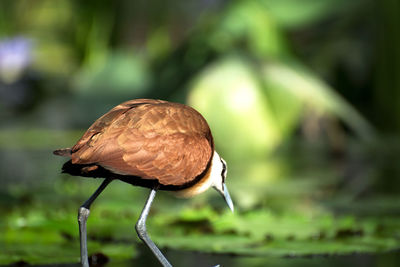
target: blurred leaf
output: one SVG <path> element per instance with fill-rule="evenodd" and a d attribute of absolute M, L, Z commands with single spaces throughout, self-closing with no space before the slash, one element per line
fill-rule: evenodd
<path fill-rule="evenodd" d="M 124 95 L 130 98 L 144 93 L 150 77 L 147 65 L 143 58 L 127 51 L 121 51 L 110 54 L 104 63 L 100 65 L 89 66 L 78 74 L 75 83 L 80 93 L 87 95 L 101 96 L 114 95 Z"/>
<path fill-rule="evenodd" d="M 170 38 L 167 27 L 160 27 L 153 31 L 148 39 L 146 47 L 147 48 L 149 57 L 155 60 L 164 56 L 171 52 L 171 46 L 172 46 Z"/>
<path fill-rule="evenodd" d="M 369 123 L 364 119 L 360 113 L 356 110 L 345 100 L 323 81 L 319 79 L 304 67 L 293 62 L 287 63 L 274 61 L 264 65 L 263 71 L 264 75 L 264 80 L 269 87 L 276 87 L 282 90 L 289 92 L 305 105 L 305 106 L 317 111 L 319 114 L 328 113 L 332 114 L 343 121 L 361 138 L 368 141 L 372 140 L 374 136 L 374 131 Z"/>
<path fill-rule="evenodd" d="M 215 27 L 215 28 L 207 38 L 211 47 L 221 52 L 226 51 L 244 44 L 249 50 L 253 54 L 259 57 L 271 56 L 275 56 L 285 52 L 285 45 L 279 29 L 270 15 L 268 9 L 258 1 L 234 1 L 221 16 L 219 23 Z"/>
<path fill-rule="evenodd" d="M 148 222 L 148 230 L 157 245 L 163 248 L 219 253 L 230 253 L 239 255 L 266 256 L 301 256 L 327 254 L 348 254 L 366 252 L 389 251 L 400 247 L 400 216 L 371 216 L 357 217 L 351 214 L 335 215 L 329 212 L 313 209 L 307 212 L 291 209 L 278 213 L 259 206 L 248 212 L 237 211 L 233 213 L 226 209 L 222 212 L 217 212 L 207 205 L 193 207 L 188 200 L 184 206 L 181 200 L 176 200 L 180 205 L 171 204 L 172 198 L 154 202 Z M 77 262 L 79 254 L 78 227 L 76 221 L 76 209 L 88 193 L 95 190 L 97 184 L 93 182 L 90 186 L 86 182 L 79 187 L 79 191 L 64 194 L 60 189 L 50 198 L 39 195 L 34 202 L 8 211 L 0 210 L 1 214 L 7 220 L 0 223 L 0 231 L 4 234 L 0 235 L 0 265 L 23 260 L 33 264 L 45 264 L 71 262 Z M 140 213 L 143 202 L 141 190 L 135 190 L 129 185 L 115 182 L 93 206 L 88 223 L 89 245 L 89 253 L 103 253 L 114 261 L 120 259 L 130 259 L 136 255 L 136 250 L 131 246 L 141 241 L 136 236 L 134 225 Z M 285 192 L 281 200 L 286 201 L 291 192 Z M 161 193 L 160 198 L 165 199 Z"/>
<path fill-rule="evenodd" d="M 290 214 L 278 216 L 268 212 L 258 210 L 253 212 L 236 216 L 228 213 L 212 221 L 214 231 L 211 235 L 206 233 L 198 234 L 190 234 L 186 232 L 180 236 L 178 231 L 171 235 L 157 233 L 155 238 L 159 244 L 177 249 L 192 249 L 210 252 L 227 252 L 242 255 L 297 256 L 324 254 L 345 254 L 359 252 L 385 251 L 399 247 L 400 243 L 396 238 L 389 235 L 382 235 L 377 233 L 378 226 L 374 219 L 366 219 L 359 221 L 350 216 L 336 218 L 323 214 L 313 217 Z M 379 227 L 385 228 L 390 221 L 400 222 L 398 218 L 391 218 L 381 223 Z"/>
<path fill-rule="evenodd" d="M 245 155 L 250 158 L 264 156 L 279 143 L 282 137 L 278 128 L 268 100 L 263 93 L 261 85 L 252 71 L 251 66 L 245 61 L 235 57 L 228 57 L 210 66 L 193 81 L 188 100 L 189 104 L 201 112 L 205 117 L 213 130 L 215 142 L 219 148 L 227 158 L 241 158 Z"/>
<path fill-rule="evenodd" d="M 329 0 L 260 0 L 268 9 L 271 15 L 276 21 L 281 26 L 289 28 L 300 28 L 312 23 L 316 23 L 316 21 L 321 20 L 334 15 L 337 11 L 345 11 L 352 7 L 359 5 L 362 1 L 356 0 L 357 1 Z"/>
<path fill-rule="evenodd" d="M 68 147 L 79 139 L 83 132 L 78 130 L 74 131 L 65 131 L 34 128 L 28 129 L 8 129 L 0 130 L 0 148 L 5 149 L 23 149 L 27 150 L 32 149 L 55 149 L 63 147 Z"/>
<path fill-rule="evenodd" d="M 51 40 L 41 39 L 37 39 L 33 41 L 35 46 L 34 54 L 33 65 L 39 72 L 43 72 L 47 75 L 69 75 L 73 72 L 76 67 L 77 62 L 74 56 L 74 52 L 71 47 L 64 43 Z"/>
<path fill-rule="evenodd" d="M 13 23 L 19 23 L 23 26 L 29 26 L 29 31 L 40 35 L 49 37 L 54 36 L 54 34 L 63 29 L 65 25 L 71 23 L 73 15 L 73 5 L 71 1 L 65 0 L 56 1 L 46 0 L 39 1 L 32 3 L 28 1 L 17 1 L 17 7 L 15 12 L 21 16 Z"/>

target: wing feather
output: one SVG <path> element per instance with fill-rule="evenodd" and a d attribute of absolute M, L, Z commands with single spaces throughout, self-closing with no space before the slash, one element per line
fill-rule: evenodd
<path fill-rule="evenodd" d="M 145 179 L 157 179 L 162 185 L 180 185 L 192 180 L 204 171 L 213 153 L 213 145 L 211 133 L 205 119 L 195 110 L 187 106 L 164 101 L 143 99 L 126 102 L 116 107 L 95 122 L 72 149 L 72 163 L 77 164 L 95 163 L 118 174 L 139 176 Z"/>

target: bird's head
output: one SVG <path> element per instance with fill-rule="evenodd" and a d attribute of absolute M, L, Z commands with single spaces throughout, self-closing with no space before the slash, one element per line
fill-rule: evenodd
<path fill-rule="evenodd" d="M 234 206 L 229 193 L 226 185 L 225 182 L 227 174 L 227 165 L 225 160 L 215 151 L 214 154 L 213 159 L 212 172 L 211 177 L 212 175 L 212 187 L 216 190 L 222 195 L 232 212 L 234 211 Z"/>
<path fill-rule="evenodd" d="M 225 183 L 227 172 L 227 166 L 226 162 L 222 159 L 216 151 L 214 151 L 211 164 L 209 169 L 202 180 L 201 180 L 192 186 L 188 188 L 174 192 L 175 195 L 179 197 L 185 197 L 185 198 L 194 196 L 199 194 L 205 191 L 209 188 L 212 187 L 222 195 L 232 212 L 234 211 L 234 206 Z"/>

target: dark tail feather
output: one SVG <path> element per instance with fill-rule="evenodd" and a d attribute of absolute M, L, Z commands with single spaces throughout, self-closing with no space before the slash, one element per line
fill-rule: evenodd
<path fill-rule="evenodd" d="M 130 184 L 150 188 L 154 188 L 160 185 L 155 179 L 143 179 L 139 177 L 135 176 L 124 175 L 116 174 L 98 165 L 94 164 L 73 164 L 71 160 L 70 160 L 63 164 L 62 173 L 66 173 L 71 175 L 78 176 L 98 178 L 104 178 L 119 179 Z"/>
<path fill-rule="evenodd" d="M 66 157 L 70 157 L 71 155 L 71 148 L 64 148 L 62 149 L 58 149 L 54 151 L 53 152 L 54 155 Z"/>
<path fill-rule="evenodd" d="M 105 178 L 110 177 L 111 173 L 105 169 L 95 164 L 73 164 L 71 160 L 70 160 L 65 163 L 64 164 L 62 168 L 62 173 L 67 173 L 71 175 L 77 176 L 90 177 L 103 177 Z"/>

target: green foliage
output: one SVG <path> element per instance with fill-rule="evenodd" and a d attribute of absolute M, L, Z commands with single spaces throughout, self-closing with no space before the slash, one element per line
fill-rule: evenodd
<path fill-rule="evenodd" d="M 274 56 L 281 55 L 285 50 L 284 42 L 279 29 L 270 14 L 268 9 L 263 6 L 259 1 L 237 1 L 230 5 L 223 14 L 219 22 L 215 25 L 215 29 L 207 38 L 210 46 L 220 52 L 230 50 L 237 49 L 238 45 L 243 42 L 250 53 L 258 57 L 264 58 L 267 56 Z"/>
<path fill-rule="evenodd" d="M 264 66 L 263 72 L 265 80 L 267 84 L 267 88 L 277 91 L 285 91 L 294 98 L 308 108 L 312 109 L 322 115 L 326 113 L 337 117 L 347 124 L 359 137 L 367 141 L 372 141 L 374 137 L 374 131 L 366 120 L 348 103 L 331 88 L 317 77 L 303 67 L 292 62 L 289 65 L 281 62 L 270 62 Z M 275 106 L 282 108 L 290 103 L 286 102 L 287 98 L 283 98 L 286 100 Z M 285 111 L 277 110 L 276 114 L 285 114 Z"/>
<path fill-rule="evenodd" d="M 213 130 L 217 145 L 226 155 L 232 159 L 236 159 L 243 154 L 253 157 L 265 156 L 281 140 L 282 136 L 277 128 L 268 100 L 263 94 L 256 78 L 252 72 L 249 65 L 239 59 L 229 58 L 209 68 L 194 82 L 188 102 L 205 116 Z M 222 140 L 230 140 L 230 142 L 222 142 Z"/>
<path fill-rule="evenodd" d="M 122 96 L 130 97 L 131 94 L 140 95 L 144 93 L 149 82 L 150 76 L 146 62 L 138 55 L 136 55 L 132 52 L 123 51 L 111 53 L 103 60 L 101 64 L 91 65 L 86 66 L 76 77 L 75 84 L 79 94 L 90 96 L 95 94 L 99 97 L 105 97 L 116 94 Z"/>
<path fill-rule="evenodd" d="M 233 213 L 226 209 L 222 212 L 217 212 L 208 206 L 194 206 L 188 203 L 178 208 L 170 205 L 169 201 L 156 201 L 148 221 L 148 229 L 155 242 L 163 248 L 171 248 L 181 250 L 200 251 L 214 253 L 227 253 L 250 256 L 300 256 L 324 254 L 345 254 L 389 251 L 400 247 L 400 218 L 396 216 L 376 217 L 372 216 L 362 217 L 351 215 L 336 215 L 326 212 L 302 212 L 288 211 L 279 213 L 263 208 Z M 53 196 L 68 205 L 62 208 L 39 199 L 32 205 L 19 208 L 7 213 L 2 212 L 6 219 L 0 226 L 3 234 L 0 238 L 0 246 L 3 253 L 0 257 L 0 263 L 5 264 L 23 260 L 35 264 L 74 262 L 78 261 L 78 229 L 76 219 L 76 206 L 71 203 L 67 204 L 68 198 Z M 140 205 L 131 206 L 134 201 L 127 202 L 124 198 L 118 198 L 118 193 L 136 190 L 123 184 L 115 184 L 92 209 L 88 224 L 89 230 L 89 253 L 103 253 L 115 261 L 136 257 L 137 253 L 134 245 L 138 242 L 133 226 L 140 212 Z M 133 198 L 141 198 L 140 194 Z M 166 197 L 160 194 L 161 199 Z"/>
<path fill-rule="evenodd" d="M 32 128 L 30 129 L 9 129 L 0 131 L 0 147 L 3 149 L 18 150 L 22 150 L 49 149 L 54 149 L 58 147 L 66 147 L 71 146 L 71 140 L 78 140 L 82 134 L 82 131 L 78 130 L 74 131 L 66 131 Z"/>
<path fill-rule="evenodd" d="M 318 0 L 300 0 L 302 1 L 294 0 L 260 0 L 261 3 L 268 9 L 270 13 L 280 26 L 291 29 L 304 27 L 312 23 L 317 23 L 318 21 L 334 15 L 336 13 L 356 7 L 363 1 L 358 1 L 329 0 L 320 1 Z"/>

